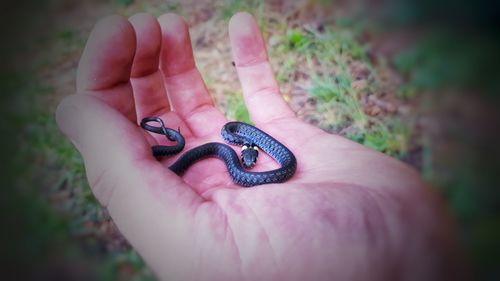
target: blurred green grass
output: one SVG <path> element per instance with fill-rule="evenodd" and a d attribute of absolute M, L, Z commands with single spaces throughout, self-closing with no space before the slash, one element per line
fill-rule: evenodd
<path fill-rule="evenodd" d="M 128 247 L 112 251 L 102 250 L 103 242 L 94 238 L 74 238 L 86 233 L 86 223 L 110 220 L 95 200 L 86 181 L 82 160 L 74 148 L 57 130 L 52 111 L 45 100 L 55 92 L 52 86 L 39 78 L 38 70 L 47 58 L 42 58 L 42 62 L 26 67 L 8 65 L 0 72 L 0 92 L 11 94 L 2 96 L 2 136 L 11 136 L 2 140 L 2 159 L 12 159 L 2 170 L 7 183 L 1 200 L 2 220 L 13 226 L 1 236 L 4 241 L 11 241 L 2 252 L 7 254 L 5 264 L 13 264 L 12 270 L 25 268 L 49 274 L 46 269 L 51 267 L 54 259 L 65 266 L 76 262 L 94 278 L 101 280 L 144 280 L 153 278 L 138 255 Z M 325 25 L 323 33 L 316 33 L 308 29 L 285 26 L 270 54 L 284 55 L 283 65 L 274 66 L 279 82 L 292 84 L 295 71 L 300 64 L 308 69 L 311 83 L 307 93 L 318 102 L 318 113 L 326 117 L 326 122 L 334 129 L 352 126 L 346 137 L 387 154 L 404 159 L 408 152 L 408 146 L 415 135 L 409 123 L 396 117 L 380 120 L 369 117 L 363 112 L 360 97 L 364 92 L 355 91 L 352 86 L 353 79 L 347 68 L 352 60 L 361 61 L 370 67 L 371 87 L 377 87 L 378 79 L 368 55 L 368 47 L 358 40 L 364 27 L 352 25 L 353 20 L 345 19 Z M 481 161 L 488 151 L 458 155 L 459 163 L 445 163 L 445 169 L 435 167 L 435 148 L 433 142 L 423 136 L 422 145 L 424 160 L 421 169 L 424 176 L 435 184 L 448 201 L 450 210 L 458 220 L 462 238 L 470 258 L 484 281 L 498 275 L 497 265 L 499 260 L 500 215 L 495 164 L 488 165 Z M 486 75 L 494 72 L 491 55 L 499 43 L 484 36 L 476 36 L 477 40 L 463 42 L 456 34 L 439 30 L 395 55 L 390 61 L 406 79 L 397 92 L 401 98 L 417 101 L 423 99 L 422 92 L 431 91 L 436 94 L 454 88 L 472 89 L 485 93 L 476 97 L 488 100 L 498 94 L 498 82 Z M 226 21 L 237 11 L 246 10 L 257 15 L 260 26 L 265 31 L 269 23 L 264 15 L 263 1 L 225 1 L 217 16 Z M 44 38 L 35 46 L 39 48 L 56 39 L 60 53 L 82 48 L 84 40 L 78 32 L 70 28 Z M 129 5 L 138 5 L 137 9 L 143 9 L 158 15 L 167 10 L 182 12 L 177 2 L 154 6 L 127 0 L 116 0 L 117 10 L 127 14 L 135 12 Z M 250 122 L 249 116 L 239 92 L 227 92 L 227 114 L 229 118 Z M 55 206 L 51 194 L 71 193 L 68 201 Z M 478 144 L 461 135 L 468 133 L 459 131 L 458 136 L 465 148 L 473 148 Z M 6 53 L 30 53 L 31 50 L 11 48 Z M 442 173 L 453 175 L 443 178 Z"/>

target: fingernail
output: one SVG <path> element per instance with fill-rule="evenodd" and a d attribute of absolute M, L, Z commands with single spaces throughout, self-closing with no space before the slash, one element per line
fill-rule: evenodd
<path fill-rule="evenodd" d="M 230 21 L 229 26 L 230 32 L 235 33 L 237 32 L 239 36 L 250 36 L 254 34 L 255 33 L 254 28 L 254 24 L 253 17 L 249 14 L 245 12 L 242 12 L 232 17 Z"/>

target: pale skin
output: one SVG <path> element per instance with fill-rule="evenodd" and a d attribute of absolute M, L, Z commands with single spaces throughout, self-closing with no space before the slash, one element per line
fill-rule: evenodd
<path fill-rule="evenodd" d="M 454 267 L 460 263 L 451 225 L 442 204 L 422 181 L 416 171 L 399 161 L 338 136 L 329 134 L 298 119 L 281 96 L 268 59 L 264 43 L 254 18 L 245 12 L 234 15 L 229 24 L 230 43 L 245 102 L 255 125 L 276 138 L 293 151 L 298 161 L 297 173 L 286 183 L 243 188 L 232 183 L 222 162 L 217 159 L 207 159 L 192 166 L 184 176 L 179 177 L 166 168 L 178 157 L 158 161 L 150 154 L 152 144 L 169 144 L 164 137 L 146 132 L 137 125 L 143 117 L 160 116 L 169 128 L 179 128 L 186 139 L 186 149 L 211 141 L 221 142 L 220 129 L 228 121 L 214 105 L 195 65 L 187 25 L 178 15 L 167 14 L 158 18 L 145 14 L 137 14 L 128 19 L 117 16 L 106 17 L 95 26 L 80 61 L 77 77 L 77 94 L 65 98 L 57 109 L 57 121 L 62 131 L 73 142 L 84 158 L 88 180 L 97 199 L 106 208 L 122 233 L 161 280 L 441 280 L 459 274 Z M 261 153 L 255 170 L 267 170 L 278 165 Z"/>

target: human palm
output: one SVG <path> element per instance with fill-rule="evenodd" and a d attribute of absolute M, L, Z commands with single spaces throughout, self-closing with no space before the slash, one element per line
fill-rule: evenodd
<path fill-rule="evenodd" d="M 194 62 L 187 27 L 177 15 L 167 14 L 157 19 L 145 14 L 138 14 L 127 20 L 120 17 L 110 17 L 103 20 L 94 28 L 79 65 L 77 84 L 78 94 L 65 98 L 58 109 L 57 120 L 62 130 L 82 153 L 89 181 L 95 195 L 109 211 L 117 226 L 160 278 L 167 280 L 346 280 L 431 279 L 440 277 L 442 265 L 450 262 L 449 255 L 454 249 L 447 224 L 439 205 L 424 186 L 415 172 L 400 162 L 340 137 L 328 134 L 298 119 L 283 100 L 269 64 L 262 38 L 254 19 L 245 12 L 234 16 L 229 26 L 233 56 L 248 110 L 255 125 L 286 145 L 296 156 L 298 163 L 297 173 L 285 183 L 243 188 L 232 183 L 223 162 L 217 159 L 206 159 L 192 166 L 181 179 L 167 168 L 177 157 L 156 160 L 151 154 L 151 145 L 168 143 L 165 137 L 145 132 L 137 124 L 143 117 L 160 116 L 169 128 L 179 128 L 186 139 L 186 149 L 212 141 L 221 141 L 220 130 L 227 120 L 214 106 Z M 268 170 L 278 165 L 270 157 L 261 153 L 255 170 Z M 433 247 L 437 240 L 443 247 Z"/>

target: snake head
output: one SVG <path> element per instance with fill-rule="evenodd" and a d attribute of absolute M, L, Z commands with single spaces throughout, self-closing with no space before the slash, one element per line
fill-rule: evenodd
<path fill-rule="evenodd" d="M 243 145 L 242 147 L 241 158 L 244 168 L 249 169 L 253 168 L 255 166 L 258 156 L 258 148 L 254 145 Z"/>

